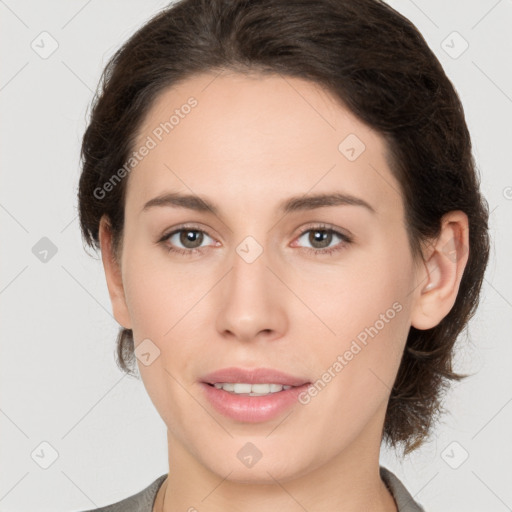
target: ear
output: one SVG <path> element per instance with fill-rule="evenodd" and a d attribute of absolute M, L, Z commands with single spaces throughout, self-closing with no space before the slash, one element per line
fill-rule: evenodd
<path fill-rule="evenodd" d="M 99 231 L 99 238 L 101 249 L 101 254 L 109 293 L 115 318 L 118 323 L 125 328 L 131 329 L 131 321 L 125 297 L 122 279 L 121 266 L 114 252 L 112 244 L 112 233 L 110 223 L 107 216 L 104 214 L 100 220 Z"/>
<path fill-rule="evenodd" d="M 414 327 L 421 330 L 433 328 L 447 315 L 455 303 L 463 273 L 469 256 L 469 231 L 467 215 L 461 211 L 457 210 L 445 214 L 441 220 L 441 231 L 436 241 L 428 247 L 425 259 L 419 267 L 420 269 L 417 282 L 421 283 L 415 291 L 416 295 L 411 312 L 411 322 Z"/>

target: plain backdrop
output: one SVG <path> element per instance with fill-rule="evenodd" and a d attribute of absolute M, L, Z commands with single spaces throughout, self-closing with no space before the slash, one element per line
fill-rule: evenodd
<path fill-rule="evenodd" d="M 76 192 L 79 173 L 79 148 L 88 117 L 88 109 L 101 72 L 109 57 L 134 31 L 168 3 L 156 0 L 90 1 L 0 1 L 1 186 L 0 191 L 1 253 L 0 280 L 1 333 L 1 452 L 0 511 L 62 511 L 81 510 L 115 502 L 136 493 L 168 470 L 166 431 L 140 380 L 124 376 L 116 366 L 114 356 L 117 324 L 113 318 L 100 258 L 85 253 L 78 228 Z M 512 99 L 512 2 L 508 0 L 447 1 L 443 0 L 394 0 L 390 4 L 412 21 L 438 57 L 461 97 L 472 138 L 483 191 L 489 203 L 492 251 L 478 312 L 470 324 L 467 335 L 459 339 L 455 370 L 475 375 L 452 387 L 444 404 L 450 412 L 444 416 L 430 442 L 402 462 L 383 447 L 380 463 L 393 471 L 428 512 L 497 512 L 512 510 L 512 371 L 512 271 L 512 177 L 510 160 Z"/>

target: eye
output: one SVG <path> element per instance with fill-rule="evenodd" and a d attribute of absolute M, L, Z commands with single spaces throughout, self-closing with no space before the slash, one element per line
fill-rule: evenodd
<path fill-rule="evenodd" d="M 325 225 L 319 225 L 305 230 L 301 233 L 297 240 L 304 239 L 304 242 L 309 243 L 310 247 L 304 247 L 305 250 L 315 255 L 320 255 L 331 254 L 344 248 L 348 244 L 352 243 L 352 239 L 347 235 L 344 234 Z"/>
<path fill-rule="evenodd" d="M 219 244 L 203 230 L 192 226 L 183 226 L 163 236 L 158 242 L 163 244 L 168 252 L 172 252 L 184 255 L 191 256 L 199 252 L 205 247 Z M 347 245 L 352 243 L 352 238 L 345 234 L 325 225 L 319 225 L 304 230 L 296 240 L 304 239 L 303 243 L 309 243 L 310 247 L 302 247 L 302 249 L 315 255 L 328 255 L 341 250 Z M 209 239 L 212 243 L 203 245 Z M 294 242 L 292 246 L 296 247 L 298 243 Z"/>
<path fill-rule="evenodd" d="M 208 239 L 213 242 L 215 242 L 205 231 L 192 227 L 181 227 L 163 236 L 159 241 L 159 242 L 164 244 L 168 251 L 186 255 L 191 255 L 197 252 L 201 252 L 200 249 L 205 246 L 201 245 Z"/>

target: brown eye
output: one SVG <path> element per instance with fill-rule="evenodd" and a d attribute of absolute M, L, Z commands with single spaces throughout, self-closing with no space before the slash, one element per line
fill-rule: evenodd
<path fill-rule="evenodd" d="M 299 244 L 306 252 L 319 256 L 324 255 L 330 255 L 345 248 L 352 243 L 352 238 L 336 230 L 326 226 L 319 226 L 304 230 L 298 238 Z M 298 243 L 294 243 L 294 247 L 296 247 Z"/>
<path fill-rule="evenodd" d="M 165 246 L 169 252 L 174 252 L 186 255 L 191 255 L 201 251 L 202 249 L 208 246 L 204 243 L 209 240 L 211 245 L 215 245 L 215 240 L 210 237 L 207 233 L 200 229 L 189 227 L 182 227 L 181 229 L 177 229 L 161 238 L 158 242 Z"/>
<path fill-rule="evenodd" d="M 310 230 L 308 240 L 312 245 L 316 249 L 320 249 L 328 247 L 332 243 L 333 233 L 325 230 L 314 229 L 316 230 Z"/>
<path fill-rule="evenodd" d="M 196 230 L 185 229 L 180 231 L 179 241 L 185 248 L 190 249 L 194 249 L 200 247 L 202 242 L 204 238 L 203 232 Z"/>

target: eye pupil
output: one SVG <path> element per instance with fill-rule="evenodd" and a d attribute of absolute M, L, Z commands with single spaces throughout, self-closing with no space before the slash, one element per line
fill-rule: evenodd
<path fill-rule="evenodd" d="M 333 234 L 325 230 L 312 230 L 310 236 L 310 241 L 313 245 L 319 242 L 321 243 L 320 247 L 316 246 L 314 248 L 321 248 L 328 247 L 332 241 L 332 236 Z"/>
<path fill-rule="evenodd" d="M 183 230 L 180 235 L 180 241 L 185 247 L 190 248 L 195 248 L 200 246 L 203 240 L 203 235 L 200 231 L 192 230 Z M 192 242 L 192 246 L 188 245 Z"/>

